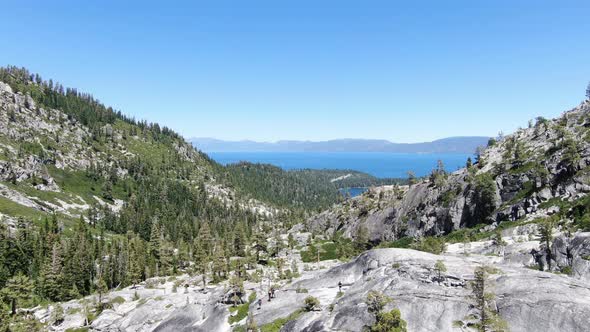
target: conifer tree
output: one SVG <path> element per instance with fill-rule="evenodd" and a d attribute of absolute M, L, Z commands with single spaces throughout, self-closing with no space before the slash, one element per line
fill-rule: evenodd
<path fill-rule="evenodd" d="M 434 266 L 434 270 L 437 272 L 438 276 L 438 280 L 439 284 L 442 278 L 442 273 L 446 272 L 447 270 L 446 266 L 442 260 L 437 260 Z"/>
<path fill-rule="evenodd" d="M 202 248 L 207 256 L 211 255 L 213 251 L 213 239 L 210 228 L 208 222 L 202 222 L 199 229 L 198 239 Z"/>
<path fill-rule="evenodd" d="M 225 250 L 221 244 L 216 246 L 214 255 L 213 266 L 213 277 L 216 282 L 225 279 L 226 275 L 227 267 L 227 263 L 225 254 Z"/>
<path fill-rule="evenodd" d="M 129 241 L 129 248 L 128 279 L 129 283 L 134 285 L 140 282 L 143 278 L 143 273 L 145 270 L 144 260 L 145 256 L 141 239 L 140 239 L 135 235 L 129 234 L 127 238 L 132 237 Z"/>
<path fill-rule="evenodd" d="M 356 235 L 354 240 L 357 251 L 361 252 L 365 250 L 366 250 L 368 242 L 369 234 L 368 236 L 368 231 L 365 225 L 359 225 L 356 230 Z"/>
<path fill-rule="evenodd" d="M 295 238 L 294 237 L 292 233 L 289 233 L 288 236 L 288 245 L 289 249 L 293 250 L 296 244 Z"/>
<path fill-rule="evenodd" d="M 161 233 L 157 218 L 152 224 L 148 249 L 149 251 L 149 265 L 151 273 L 149 274 L 152 276 L 158 276 L 159 274 L 160 257 L 161 249 Z"/>
<path fill-rule="evenodd" d="M 508 332 L 507 323 L 503 320 L 502 320 L 495 309 L 494 302 L 495 296 L 493 292 L 489 278 L 488 268 L 484 266 L 480 266 L 475 269 L 474 274 L 475 278 L 470 284 L 472 292 L 471 299 L 477 312 L 477 317 L 478 321 L 475 325 L 479 332 Z"/>
<path fill-rule="evenodd" d="M 12 315 L 15 315 L 19 302 L 24 300 L 28 300 L 32 295 L 33 288 L 33 284 L 31 280 L 26 276 L 20 273 L 13 277 L 8 280 L 5 287 L 0 291 L 0 295 L 11 305 L 11 309 Z"/>
<path fill-rule="evenodd" d="M 207 287 L 206 286 L 206 280 L 207 268 L 209 260 L 209 257 L 203 247 L 200 240 L 197 238 L 195 240 L 193 248 L 194 252 L 193 254 L 194 268 L 195 273 L 202 275 L 203 288 Z"/>
<path fill-rule="evenodd" d="M 551 247 L 551 243 L 553 239 L 553 232 L 554 222 L 553 217 L 546 218 L 541 224 L 540 222 L 540 227 L 541 243 L 543 243 L 545 247 L 545 251 L 547 256 L 547 260 L 548 268 L 551 269 L 551 262 L 552 258 Z"/>
<path fill-rule="evenodd" d="M 46 259 L 41 272 L 41 278 L 42 292 L 44 296 L 51 300 L 56 301 L 60 300 L 62 295 L 62 266 L 62 250 L 60 242 L 58 241 L 54 243 L 51 256 Z"/>
<path fill-rule="evenodd" d="M 97 282 L 96 289 L 99 295 L 98 304 L 99 304 L 99 308 L 102 308 L 103 306 L 102 299 L 103 301 L 103 296 L 107 291 L 108 293 L 108 288 L 106 283 L 104 279 L 101 276 Z"/>

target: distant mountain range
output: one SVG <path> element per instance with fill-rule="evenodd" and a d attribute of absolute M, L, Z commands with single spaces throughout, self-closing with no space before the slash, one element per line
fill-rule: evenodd
<path fill-rule="evenodd" d="M 191 143 L 200 150 L 206 152 L 380 152 L 403 153 L 474 153 L 478 146 L 486 146 L 489 137 L 477 136 L 472 136 L 468 137 L 452 137 L 436 140 L 431 142 L 415 143 L 394 143 L 386 140 L 368 139 L 339 139 L 324 141 L 303 141 L 285 140 L 274 142 L 258 142 L 249 140 L 235 141 L 227 141 L 210 138 L 194 138 L 190 139 Z"/>

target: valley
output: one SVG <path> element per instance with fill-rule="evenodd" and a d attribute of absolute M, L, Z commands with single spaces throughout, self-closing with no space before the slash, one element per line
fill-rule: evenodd
<path fill-rule="evenodd" d="M 0 68 L 0 331 L 363 331 L 584 331 L 590 322 L 590 97 L 555 119 L 538 118 L 509 135 L 494 138 L 460 169 L 447 170 L 442 161 L 427 175 L 384 179 L 353 170 L 286 170 L 271 165 L 245 162 L 223 165 L 198 150 L 172 129 L 126 116 L 85 93 L 42 78 L 20 67 Z M 366 191 L 350 199 L 339 192 L 339 188 L 367 187 Z"/>

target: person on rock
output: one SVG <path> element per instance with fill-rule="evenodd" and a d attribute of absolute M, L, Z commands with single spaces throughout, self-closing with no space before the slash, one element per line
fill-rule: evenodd
<path fill-rule="evenodd" d="M 272 293 L 271 289 L 269 289 L 268 294 L 268 301 L 270 302 L 272 297 Z"/>
<path fill-rule="evenodd" d="M 343 291 L 342 290 L 342 282 L 340 281 L 338 282 L 339 292 Z"/>
<path fill-rule="evenodd" d="M 262 309 L 261 308 L 262 303 L 262 299 L 259 298 L 257 302 L 258 304 L 258 310 Z"/>

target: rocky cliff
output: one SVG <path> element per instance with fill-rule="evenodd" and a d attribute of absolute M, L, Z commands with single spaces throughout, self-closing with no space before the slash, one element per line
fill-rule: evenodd
<path fill-rule="evenodd" d="M 574 204 L 590 192 L 590 101 L 586 101 L 554 120 L 539 118 L 526 129 L 520 129 L 513 134 L 490 141 L 489 145 L 481 154 L 478 161 L 467 167 L 451 173 L 436 168 L 431 176 L 407 187 L 388 187 L 374 188 L 361 196 L 351 199 L 309 219 L 307 223 L 310 230 L 329 235 L 340 232 L 349 237 L 354 237 L 359 227 L 366 227 L 371 241 L 375 243 L 394 240 L 405 236 L 414 237 L 443 235 L 462 228 L 485 224 L 495 226 L 504 221 L 525 220 L 529 218 L 542 218 L 555 212 L 561 207 Z"/>

